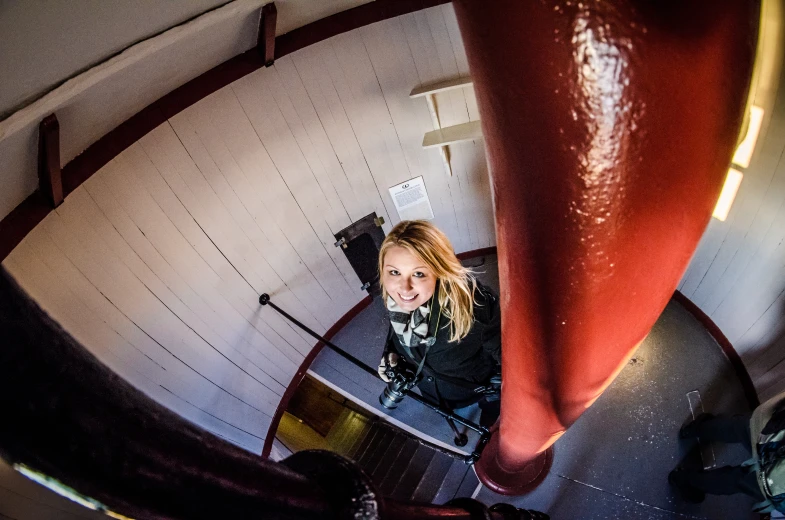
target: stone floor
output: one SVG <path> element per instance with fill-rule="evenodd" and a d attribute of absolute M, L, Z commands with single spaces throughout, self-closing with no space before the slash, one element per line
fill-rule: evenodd
<path fill-rule="evenodd" d="M 666 480 L 668 473 L 691 447 L 678 443 L 677 429 L 690 415 L 687 393 L 698 390 L 706 411 L 733 414 L 749 412 L 740 383 L 720 348 L 698 321 L 677 303 L 671 302 L 633 358 L 609 388 L 555 445 L 555 456 L 550 474 L 537 489 L 522 497 L 503 497 L 479 486 L 472 471 L 461 488 L 467 496 L 472 495 L 487 504 L 505 502 L 546 512 L 555 520 L 626 519 L 739 519 L 756 518 L 748 511 L 752 501 L 743 496 L 721 497 L 710 496 L 700 505 L 687 504 L 674 495 Z M 378 396 L 384 386 L 381 381 L 363 373 L 332 352 L 324 351 L 312 366 L 312 372 L 322 380 L 348 394 L 380 414 L 387 414 L 393 422 L 453 448 L 451 431 L 440 417 L 411 400 L 405 400 L 394 412 L 384 411 L 378 403 Z M 362 312 L 334 338 L 335 342 L 374 368 L 378 363 L 387 327 L 383 310 L 378 300 Z M 716 445 L 714 449 L 718 466 L 741 463 L 747 457 L 740 447 Z M 479 277 L 489 286 L 499 288 L 494 256 L 468 261 L 483 272 Z M 460 412 L 466 416 L 477 417 L 477 409 L 469 408 Z M 477 437 L 470 437 L 469 449 Z"/>

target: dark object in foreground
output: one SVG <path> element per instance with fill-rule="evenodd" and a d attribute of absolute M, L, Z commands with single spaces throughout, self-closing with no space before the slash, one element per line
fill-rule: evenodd
<path fill-rule="evenodd" d="M 354 518 L 407 519 L 544 518 L 548 516 L 507 507 L 489 510 L 479 502 L 462 500 L 447 506 L 424 506 L 384 499 L 376 493 L 367 477 L 351 462 L 329 452 L 300 452 L 279 464 L 234 447 L 195 426 L 148 398 L 106 367 L 63 330 L 28 297 L 3 269 L 0 273 L 0 337 L 4 338 L 0 354 L 0 410 L 3 415 L 3 426 L 0 430 L 0 457 L 12 464 L 21 464 L 45 474 L 125 516 L 150 519 L 265 518 L 273 519 Z"/>

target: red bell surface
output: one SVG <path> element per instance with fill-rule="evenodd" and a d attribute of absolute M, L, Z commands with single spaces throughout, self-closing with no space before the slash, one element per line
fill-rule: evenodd
<path fill-rule="evenodd" d="M 530 488 L 546 473 L 546 451 L 605 390 L 649 331 L 671 297 L 712 214 L 736 144 L 746 102 L 758 30 L 760 3 L 752 0 L 585 0 L 581 1 L 455 0 L 454 4 L 468 57 L 481 117 L 492 180 L 501 285 L 503 348 L 502 414 L 498 428 L 476 469 L 485 484 L 499 493 L 518 494 Z"/>

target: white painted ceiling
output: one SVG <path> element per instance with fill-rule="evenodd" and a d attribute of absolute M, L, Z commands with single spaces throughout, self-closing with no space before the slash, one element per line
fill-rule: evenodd
<path fill-rule="evenodd" d="M 40 0 L 10 1 L 0 0 L 0 120 L 37 99 L 66 80 L 102 62 L 132 45 L 226 3 L 226 0 L 78 0 L 62 1 Z M 311 22 L 370 1 L 366 0 L 277 0 L 278 16 L 278 35 Z"/>

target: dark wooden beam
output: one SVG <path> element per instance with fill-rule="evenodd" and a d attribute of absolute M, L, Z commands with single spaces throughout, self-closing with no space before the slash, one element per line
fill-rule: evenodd
<path fill-rule="evenodd" d="M 258 38 L 257 48 L 264 61 L 264 65 L 268 67 L 274 63 L 275 55 L 275 38 L 277 15 L 277 10 L 274 1 L 263 6 L 261 12 L 260 24 Z"/>
<path fill-rule="evenodd" d="M 39 126 L 38 174 L 39 178 L 39 190 L 54 209 L 60 205 L 64 200 L 62 181 L 62 177 L 60 161 L 59 130 L 59 123 L 55 115 L 52 114 L 43 119 Z"/>

